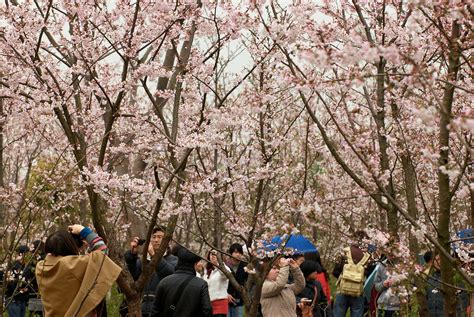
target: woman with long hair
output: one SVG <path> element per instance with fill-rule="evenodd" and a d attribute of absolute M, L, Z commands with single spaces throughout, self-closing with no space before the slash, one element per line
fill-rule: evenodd
<path fill-rule="evenodd" d="M 213 311 L 213 316 L 225 317 L 228 313 L 228 294 L 227 292 L 229 280 L 224 274 L 218 267 L 219 265 L 217 257 L 217 250 L 210 250 L 207 255 L 208 262 L 205 267 L 202 275 L 201 276 L 208 284 L 210 298 Z M 230 273 L 230 269 L 226 266 L 225 267 Z"/>
<path fill-rule="evenodd" d="M 107 255 L 107 248 L 103 240 L 89 228 L 76 224 L 68 227 L 68 231 L 64 230 L 56 231 L 48 237 L 45 243 L 46 258 L 36 265 L 36 277 L 44 308 L 45 316 L 85 316 L 90 317 L 100 316 L 106 312 L 104 298 L 110 288 L 121 272 L 121 268 L 112 261 Z M 79 250 L 84 239 L 88 242 L 90 252 L 86 255 L 79 255 Z"/>

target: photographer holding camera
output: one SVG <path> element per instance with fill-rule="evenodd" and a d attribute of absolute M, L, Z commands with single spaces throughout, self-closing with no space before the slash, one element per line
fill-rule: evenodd
<path fill-rule="evenodd" d="M 151 313 L 156 291 L 159 283 L 162 279 L 174 273 L 178 258 L 170 253 L 169 246 L 163 258 L 158 263 L 153 274 L 148 282 L 145 286 L 143 293 L 142 308 L 142 315 L 147 316 Z M 134 280 L 138 279 L 142 271 L 143 265 L 141 260 L 138 255 L 138 247 L 145 243 L 144 239 L 140 239 L 139 237 L 134 237 L 130 244 L 130 249 L 124 255 L 127 266 Z M 154 228 L 148 248 L 148 255 L 149 261 L 153 256 L 158 249 L 165 234 L 166 229 L 160 225 Z M 123 306 L 121 309 L 121 315 L 126 314 L 126 310 Z"/>
<path fill-rule="evenodd" d="M 262 312 L 264 317 L 278 316 L 283 317 L 296 317 L 296 299 L 295 295 L 300 293 L 305 287 L 305 278 L 297 263 L 293 259 L 279 258 L 278 263 L 272 263 L 274 264 L 270 270 L 263 285 L 260 303 L 262 307 Z M 288 284 L 288 278 L 291 273 L 295 283 Z"/>
<path fill-rule="evenodd" d="M 107 248 L 103 240 L 89 228 L 76 224 L 68 227 L 68 231 L 60 230 L 50 235 L 45 242 L 45 250 L 46 256 L 44 260 L 38 262 L 36 269 L 36 277 L 40 294 L 42 299 L 45 316 L 87 316 L 91 315 L 98 316 L 106 313 L 106 309 L 104 299 L 110 288 L 121 272 L 121 268 L 117 265 L 106 255 Z M 79 250 L 83 243 L 85 239 L 89 246 L 89 255 L 79 255 Z"/>

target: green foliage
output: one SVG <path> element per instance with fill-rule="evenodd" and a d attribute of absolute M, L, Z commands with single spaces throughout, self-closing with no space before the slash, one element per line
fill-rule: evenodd
<path fill-rule="evenodd" d="M 77 205 L 77 200 L 65 198 L 75 191 L 73 183 L 74 173 L 66 174 L 60 172 L 55 162 L 47 159 L 43 159 L 36 162 L 32 169 L 26 192 L 28 198 L 37 208 L 34 213 L 33 217 L 33 221 L 40 224 L 40 228 L 46 214 L 48 219 L 52 219 L 59 228 L 75 222 L 78 217 L 79 209 Z"/>
<path fill-rule="evenodd" d="M 107 315 L 110 316 L 120 316 L 119 312 L 122 301 L 125 300 L 124 295 L 118 291 L 118 287 L 116 283 L 114 283 L 111 289 L 107 298 Z"/>

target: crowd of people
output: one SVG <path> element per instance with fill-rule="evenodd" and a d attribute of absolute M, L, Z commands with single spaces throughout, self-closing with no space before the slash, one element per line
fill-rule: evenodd
<path fill-rule="evenodd" d="M 392 275 L 397 260 L 396 252 L 377 255 L 362 243 L 363 234 L 359 232 L 353 241 L 336 260 L 332 274 L 337 280 L 331 297 L 330 277 L 317 251 L 304 254 L 278 255 L 262 259 L 258 268 L 264 277 L 259 298 L 257 313 L 265 317 L 325 317 L 330 316 L 345 317 L 349 311 L 352 317 L 373 316 L 389 317 L 402 316 L 400 295 L 397 290 L 398 282 Z M 60 230 L 50 235 L 44 243 L 38 240 L 29 247 L 23 245 L 17 249 L 17 258 L 7 272 L 5 290 L 5 306 L 10 317 L 24 317 L 28 309 L 30 316 L 107 316 L 105 296 L 121 272 L 121 268 L 108 257 L 108 249 L 101 237 L 87 227 L 72 224 L 67 230 Z M 141 308 L 143 316 L 191 316 L 241 317 L 245 315 L 242 287 L 246 285 L 250 274 L 244 254 L 244 247 L 238 243 L 232 243 L 226 252 L 210 249 L 204 258 L 179 245 L 168 246 L 164 255 L 158 262 L 152 275 L 144 287 Z M 429 316 L 444 316 L 443 294 L 438 256 L 429 251 L 424 254 L 425 298 Z M 135 236 L 124 255 L 125 263 L 134 280 L 139 278 L 145 266 L 139 253 L 143 240 Z M 153 231 L 147 251 L 146 261 L 150 261 L 161 246 L 166 230 L 158 225 Z M 457 295 L 457 316 L 466 316 L 469 310 L 469 294 L 460 285 Z M 119 310 L 122 316 L 128 316 L 128 304 L 124 300 Z M 256 289 L 247 289 L 247 296 L 255 296 Z M 397 249 L 397 244 L 393 243 L 392 248 Z M 367 281 L 371 281 L 369 290 Z"/>
<path fill-rule="evenodd" d="M 42 316 L 42 310 L 35 311 L 35 305 L 38 292 L 38 287 L 35 276 L 35 267 L 38 262 L 44 258 L 44 243 L 39 240 L 35 240 L 30 247 L 23 245 L 19 246 L 16 251 L 16 257 L 5 277 L 4 272 L 0 270 L 0 280 L 3 281 L 4 277 L 8 280 L 4 288 L 4 297 L 7 303 L 7 311 L 9 316 L 25 316 L 26 310 L 30 308 L 30 316 Z"/>

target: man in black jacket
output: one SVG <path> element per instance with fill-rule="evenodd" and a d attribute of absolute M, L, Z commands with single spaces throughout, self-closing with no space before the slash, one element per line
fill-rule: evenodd
<path fill-rule="evenodd" d="M 228 253 L 233 256 L 228 260 L 227 264 L 231 269 L 233 274 L 237 281 L 240 285 L 244 285 L 249 275 L 244 270 L 246 263 L 241 261 L 243 257 L 243 250 L 242 246 L 238 243 L 233 243 L 229 248 Z M 239 290 L 234 287 L 230 281 L 228 286 L 229 312 L 228 317 L 242 317 L 244 309 L 243 304 L 242 295 Z"/>
<path fill-rule="evenodd" d="M 177 263 L 177 257 L 167 252 L 158 263 L 153 274 L 148 282 L 145 286 L 143 294 L 142 307 L 142 312 L 143 316 L 148 316 L 151 312 L 156 290 L 160 281 L 167 276 L 173 274 Z M 131 248 L 124 255 L 127 266 L 134 280 L 138 279 L 142 271 L 143 265 L 141 259 L 139 258 L 138 251 L 139 243 L 138 245 L 139 238 L 135 237 L 130 244 Z M 156 251 L 159 247 L 164 236 L 166 229 L 160 225 L 154 228 L 151 238 L 148 250 L 149 258 L 151 259 Z M 121 312 L 124 313 L 125 309 Z"/>
<path fill-rule="evenodd" d="M 200 257 L 182 247 L 178 247 L 176 253 L 178 257 L 178 263 L 175 273 L 161 280 L 158 286 L 152 312 L 152 317 L 208 317 L 212 316 L 212 310 L 207 283 L 202 279 L 196 277 L 195 264 L 200 261 Z"/>

